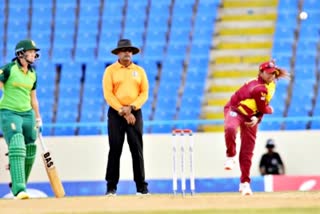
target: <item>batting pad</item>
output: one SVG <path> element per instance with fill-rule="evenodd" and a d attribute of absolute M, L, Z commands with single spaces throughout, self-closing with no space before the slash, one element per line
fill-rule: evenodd
<path fill-rule="evenodd" d="M 24 143 L 24 138 L 22 134 L 16 134 L 12 136 L 12 137 L 9 144 L 9 156 L 10 170 L 12 185 L 12 194 L 16 196 L 19 192 L 24 191 L 25 191 L 26 187 L 25 180 L 25 163 L 26 151 L 26 147 Z"/>
<path fill-rule="evenodd" d="M 37 148 L 36 144 L 32 143 L 33 144 L 26 144 L 26 150 L 25 167 L 25 182 L 27 183 L 33 165 L 36 157 L 36 152 Z"/>

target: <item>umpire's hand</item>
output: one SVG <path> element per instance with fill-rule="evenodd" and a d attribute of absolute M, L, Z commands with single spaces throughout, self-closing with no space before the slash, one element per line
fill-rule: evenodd
<path fill-rule="evenodd" d="M 128 124 L 134 125 L 136 121 L 136 120 L 135 116 L 131 113 L 129 114 L 124 115 L 124 117 L 127 121 Z"/>

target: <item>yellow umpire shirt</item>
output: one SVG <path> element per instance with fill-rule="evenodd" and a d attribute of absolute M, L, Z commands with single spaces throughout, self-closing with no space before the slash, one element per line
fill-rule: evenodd
<path fill-rule="evenodd" d="M 148 81 L 147 76 L 143 68 L 133 63 L 126 67 L 122 65 L 117 61 L 106 68 L 104 72 L 102 84 L 103 84 L 103 89 L 104 97 L 107 103 L 115 110 L 120 111 L 121 107 L 130 105 L 135 107 L 135 109 L 140 109 L 147 100 L 148 99 L 149 85 Z"/>

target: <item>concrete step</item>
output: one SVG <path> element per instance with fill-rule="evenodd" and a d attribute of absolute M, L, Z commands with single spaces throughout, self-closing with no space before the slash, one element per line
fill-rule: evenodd
<path fill-rule="evenodd" d="M 214 45 L 225 42 L 249 42 L 264 42 L 268 41 L 273 40 L 273 35 L 268 34 L 266 35 L 253 35 L 255 36 L 249 35 L 244 35 L 246 36 L 240 35 L 218 35 L 214 37 L 213 45 Z"/>
<path fill-rule="evenodd" d="M 278 3 L 278 0 L 240 0 L 225 0 L 223 1 L 222 2 L 222 8 L 247 8 L 262 7 L 260 8 L 269 7 L 276 7 Z"/>
<path fill-rule="evenodd" d="M 258 7 L 240 7 L 220 8 L 219 11 L 218 17 L 228 16 L 237 15 L 252 15 L 259 14 L 266 15 L 273 14 L 277 14 L 277 8 L 273 6 L 269 7 L 262 7 L 264 8 Z"/>
<path fill-rule="evenodd" d="M 270 54 L 266 54 L 266 55 L 241 56 L 233 55 L 228 56 L 228 55 L 223 56 L 219 56 L 213 57 L 215 56 L 210 56 L 210 60 L 215 63 L 218 64 L 228 64 L 226 63 L 233 64 L 248 63 L 248 64 L 252 63 L 256 63 L 256 64 L 260 63 L 264 61 L 270 60 Z"/>
<path fill-rule="evenodd" d="M 245 28 L 241 28 L 237 29 L 231 28 L 220 29 L 215 32 L 215 35 L 241 35 L 246 36 L 263 35 L 270 35 L 274 34 L 275 28 L 270 26 L 271 27 L 260 27 L 252 28 L 254 27 Z"/>
<path fill-rule="evenodd" d="M 257 76 L 258 72 L 257 70 L 244 70 L 240 71 L 228 70 L 223 70 L 219 71 L 215 70 L 209 74 L 209 78 L 243 78 L 248 78 Z"/>
<path fill-rule="evenodd" d="M 202 115 L 204 118 L 209 119 L 223 119 L 224 117 L 224 112 L 222 111 L 218 112 L 207 112 Z"/>
<path fill-rule="evenodd" d="M 266 20 L 264 21 L 259 20 L 257 21 L 235 21 L 217 22 L 214 28 L 218 31 L 222 29 L 235 29 L 239 30 L 239 29 L 258 28 L 262 28 L 273 27 L 275 22 L 275 21 Z"/>
<path fill-rule="evenodd" d="M 204 96 L 204 102 L 205 100 L 204 104 L 207 100 L 216 99 L 229 99 L 230 97 L 233 93 L 234 92 L 223 92 L 215 93 L 207 92 Z"/>
<path fill-rule="evenodd" d="M 271 53 L 271 49 L 267 48 L 263 49 L 250 49 L 242 50 L 240 51 L 235 48 L 236 49 L 220 50 L 215 50 L 211 51 L 210 56 L 213 59 L 217 57 L 230 56 L 235 56 L 235 55 L 239 57 L 253 56 L 260 55 L 270 55 Z"/>
<path fill-rule="evenodd" d="M 212 112 L 210 113 L 216 113 L 223 112 L 223 106 L 217 106 L 219 105 L 212 106 L 207 105 L 203 106 L 203 111 L 201 112 L 206 113 Z"/>
<path fill-rule="evenodd" d="M 238 64 L 211 64 L 210 66 L 210 70 L 211 68 L 213 72 L 216 71 L 238 71 L 253 70 L 257 70 L 259 65 L 260 64 L 250 64 L 240 63 Z"/>
<path fill-rule="evenodd" d="M 208 91 L 212 93 L 225 92 L 230 92 L 230 93 L 235 91 L 243 84 L 238 84 L 240 85 L 209 85 Z"/>
<path fill-rule="evenodd" d="M 226 78 L 217 78 L 209 79 L 208 82 L 209 85 L 224 86 L 228 86 L 241 85 L 249 80 L 247 79 L 249 78 L 244 77 L 232 78 L 228 77 Z"/>
<path fill-rule="evenodd" d="M 219 50 L 232 49 L 230 50 L 239 49 L 271 49 L 273 44 L 272 41 L 251 42 L 234 42 L 236 41 L 230 42 L 232 41 L 228 42 L 224 41 L 225 42 L 215 43 L 216 44 L 212 47 Z"/>
<path fill-rule="evenodd" d="M 206 101 L 207 105 L 214 106 L 223 106 L 228 102 L 229 98 L 223 98 L 219 99 L 218 98 L 214 99 L 209 99 Z"/>

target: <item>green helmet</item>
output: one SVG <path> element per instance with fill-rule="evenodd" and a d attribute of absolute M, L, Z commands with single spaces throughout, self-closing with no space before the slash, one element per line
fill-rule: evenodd
<path fill-rule="evenodd" d="M 41 50 L 37 48 L 35 42 L 32 40 L 20 40 L 22 41 L 18 42 L 15 48 L 15 52 L 17 53 L 21 51 L 34 50 L 38 51 Z"/>

